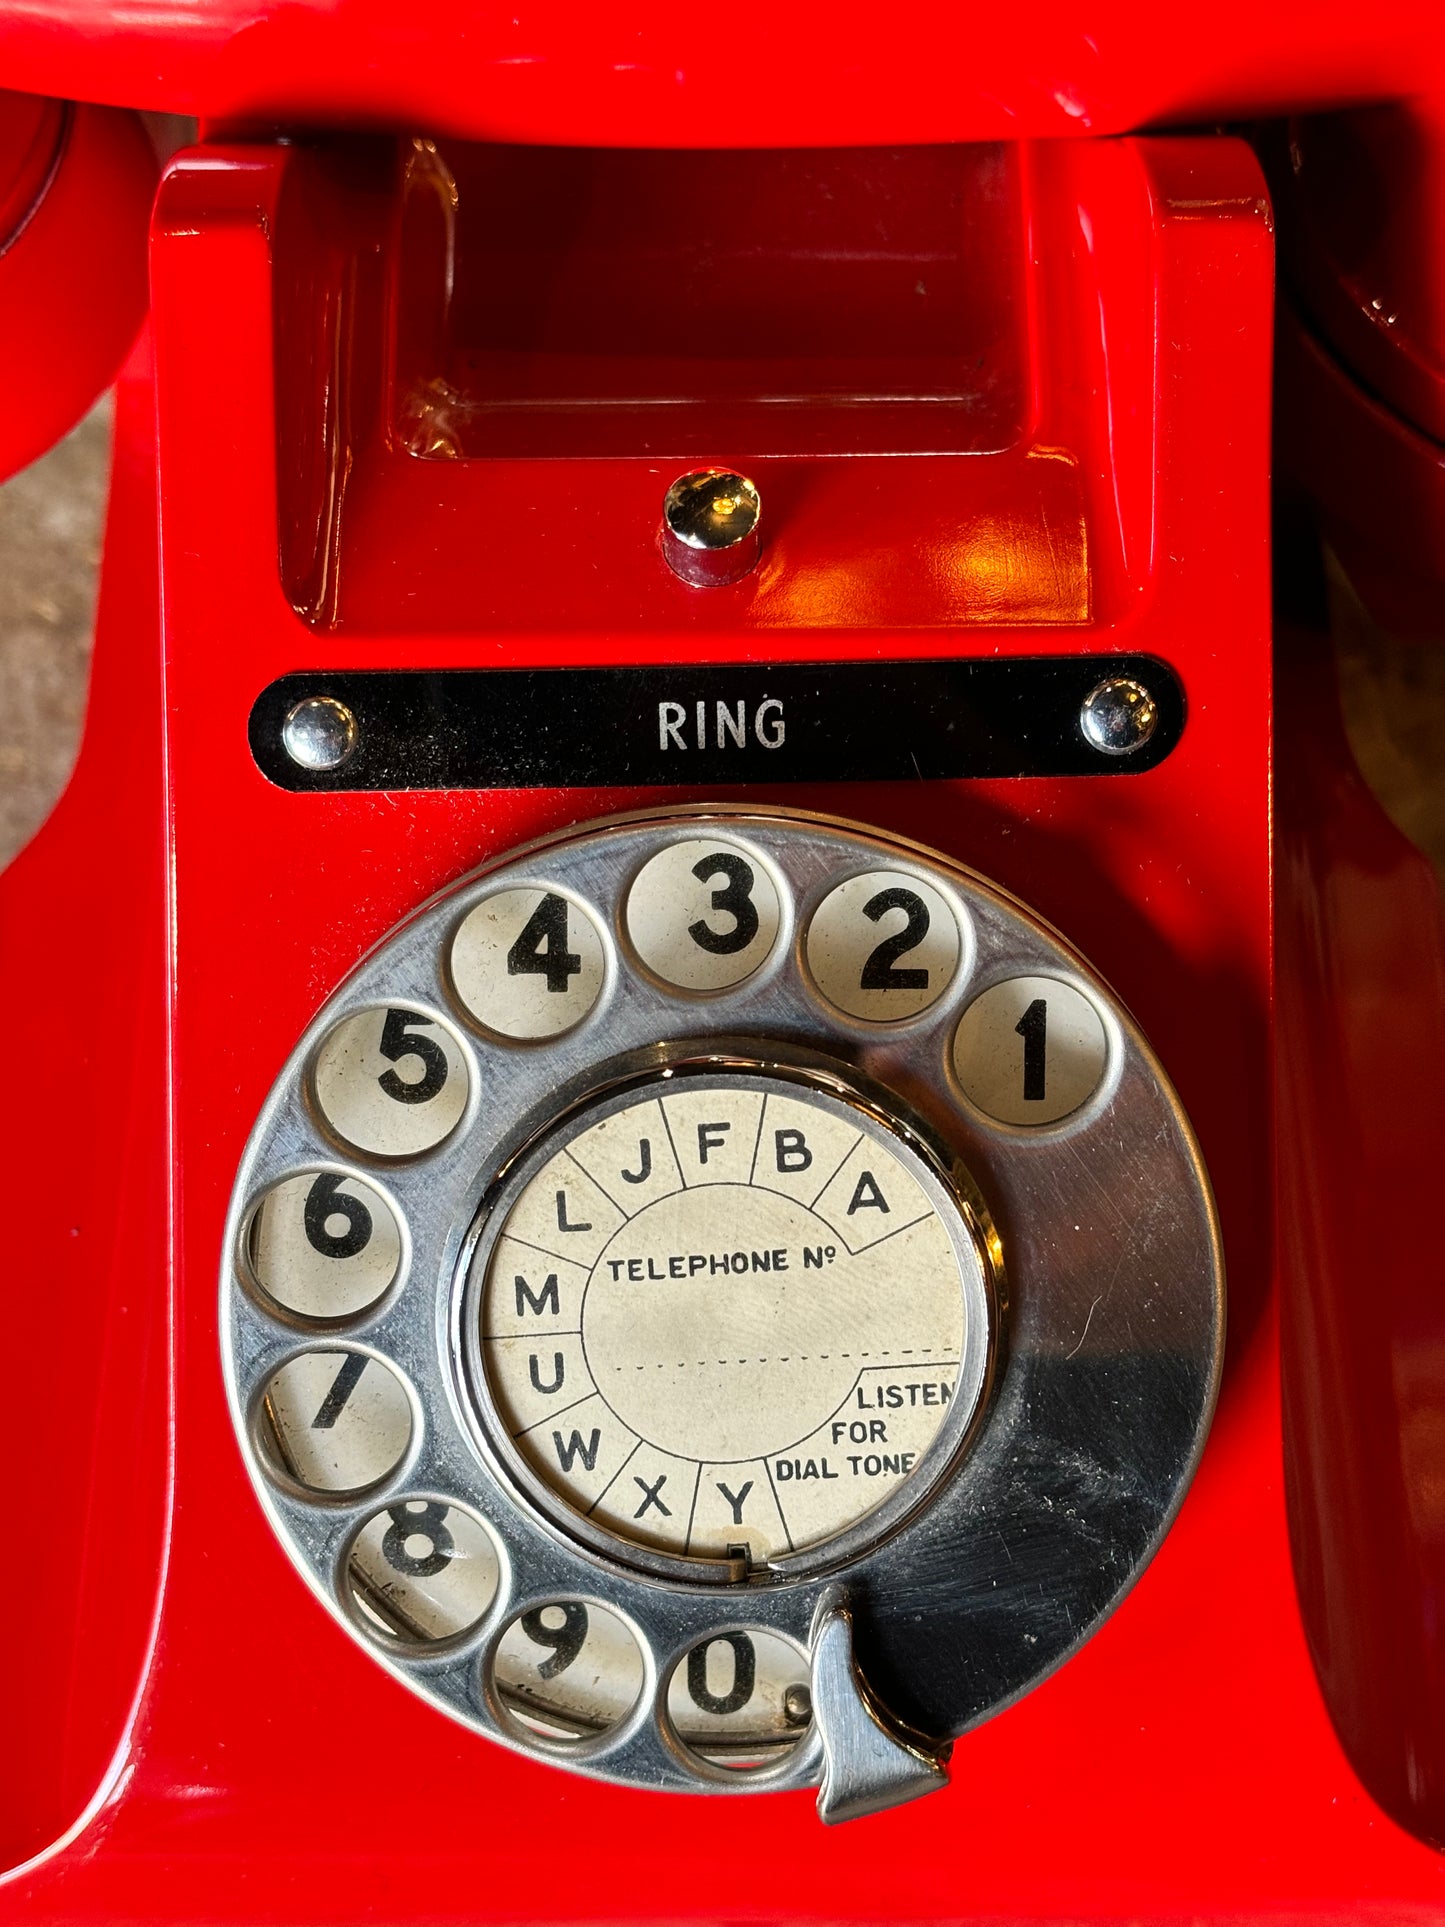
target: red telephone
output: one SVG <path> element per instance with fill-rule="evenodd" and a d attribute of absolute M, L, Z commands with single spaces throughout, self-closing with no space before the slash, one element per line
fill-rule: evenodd
<path fill-rule="evenodd" d="M 1126 6 L 995 20 L 699 19 L 562 10 L 107 10 L 49 0 L 0 14 L 10 84 L 0 132 L 11 469 L 59 435 L 119 366 L 117 443 L 90 720 L 72 788 L 0 885 L 13 1107 L 6 1429 L 13 1467 L 2 1891 L 14 1920 L 1432 1918 L 1444 1906 L 1438 1269 L 1429 1220 L 1445 1042 L 1445 938 L 1433 873 L 1364 789 L 1335 713 L 1329 600 L 1355 596 L 1398 632 L 1438 632 L 1445 477 L 1440 254 L 1421 247 L 1440 155 L 1445 32 L 1433 8 L 1213 20 L 1208 41 Z M 199 115 L 202 135 L 155 176 L 134 109 Z"/>

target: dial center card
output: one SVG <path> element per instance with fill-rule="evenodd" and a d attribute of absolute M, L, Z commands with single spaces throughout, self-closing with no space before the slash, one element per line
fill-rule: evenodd
<path fill-rule="evenodd" d="M 503 1430 L 533 1472 L 569 1508 L 629 1540 L 687 1556 L 745 1552 L 756 1565 L 830 1540 L 870 1513 L 911 1475 L 951 1415 L 970 1297 L 983 1289 L 982 1265 L 960 1216 L 908 1146 L 860 1107 L 782 1078 L 707 1076 L 673 1078 L 576 1120 L 504 1207 L 487 1264 L 481 1314 L 484 1372 Z"/>

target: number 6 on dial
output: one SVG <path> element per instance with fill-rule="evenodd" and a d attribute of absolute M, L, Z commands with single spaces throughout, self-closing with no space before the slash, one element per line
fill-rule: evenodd
<path fill-rule="evenodd" d="M 392 1207 L 374 1187 L 347 1173 L 310 1171 L 282 1181 L 267 1193 L 251 1217 L 246 1243 L 249 1272 L 270 1300 L 305 1319 L 334 1320 L 359 1314 L 381 1298 L 391 1286 L 401 1265 L 403 1239 Z"/>

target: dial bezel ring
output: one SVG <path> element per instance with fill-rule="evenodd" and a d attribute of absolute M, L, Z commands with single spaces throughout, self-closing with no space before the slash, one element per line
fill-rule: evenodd
<path fill-rule="evenodd" d="M 878 828 L 782 807 L 671 806 L 579 824 L 495 856 L 431 896 L 363 956 L 317 1012 L 277 1076 L 240 1161 L 222 1253 L 222 1368 L 248 1474 L 282 1546 L 318 1599 L 385 1671 L 453 1720 L 534 1758 L 540 1750 L 499 1721 L 484 1686 L 501 1633 L 517 1613 L 560 1596 L 604 1602 L 639 1633 L 650 1681 L 633 1715 L 581 1752 L 553 1756 L 573 1770 L 624 1785 L 739 1792 L 812 1783 L 821 1762 L 816 1732 L 774 1773 L 713 1778 L 672 1746 L 657 1695 L 679 1657 L 741 1618 L 807 1644 L 815 1607 L 834 1580 L 735 1587 L 656 1580 L 582 1547 L 533 1508 L 519 1506 L 498 1456 L 476 1440 L 453 1361 L 457 1260 L 485 1191 L 564 1108 L 595 1090 L 601 1064 L 655 1071 L 672 1038 L 718 1053 L 749 1032 L 751 1060 L 817 1051 L 854 1092 L 878 1091 L 966 1164 L 986 1196 L 1008 1259 L 1007 1345 L 997 1349 L 984 1422 L 921 1507 L 842 1570 L 865 1675 L 890 1712 L 919 1732 L 956 1736 L 1020 1697 L 1066 1660 L 1123 1598 L 1164 1535 L 1198 1461 L 1218 1385 L 1223 1335 L 1223 1277 L 1218 1225 L 1197 1144 L 1178 1099 L 1136 1023 L 1094 969 L 1036 913 L 956 859 Z M 402 1285 L 314 1342 L 376 1352 L 415 1389 L 424 1415 L 413 1461 L 366 1501 L 314 1501 L 291 1492 L 259 1461 L 246 1425 L 252 1390 L 307 1337 L 249 1289 L 237 1258 L 248 1213 L 278 1177 L 337 1166 L 337 1152 L 310 1099 L 309 1064 L 334 1024 L 377 1003 L 444 1013 L 461 1041 L 473 1092 L 464 1122 L 430 1152 L 398 1161 L 347 1156 L 361 1174 L 375 1173 L 411 1235 L 412 1261 Z M 621 930 L 628 883 L 663 841 L 709 833 L 756 842 L 786 884 L 792 921 L 763 972 L 707 999 L 671 991 L 632 969 Z M 614 967 L 589 1015 L 554 1042 L 503 1043 L 456 1007 L 445 968 L 449 935 L 477 901 L 511 881 L 579 894 L 599 919 Z M 424 1491 L 471 1509 L 493 1532 L 502 1569 L 496 1599 L 481 1622 L 444 1650 L 389 1651 L 360 1628 L 342 1603 L 346 1545 L 367 1511 Z M 919 874 L 948 896 L 973 943 L 938 1001 L 896 1025 L 849 1018 L 823 1007 L 802 962 L 811 914 L 839 879 L 874 865 Z M 1036 1130 L 997 1123 L 972 1106 L 953 1073 L 950 1044 L 968 1003 L 998 980 L 1039 973 L 1076 987 L 1094 1002 L 1108 1033 L 1107 1069 L 1078 1111 Z"/>

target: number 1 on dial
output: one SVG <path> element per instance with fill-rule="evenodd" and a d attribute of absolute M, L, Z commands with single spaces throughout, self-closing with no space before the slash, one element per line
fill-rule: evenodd
<path fill-rule="evenodd" d="M 1089 1101 L 1103 1080 L 1109 1053 L 1107 1030 L 1092 1000 L 1068 982 L 1040 976 L 1017 976 L 994 983 L 980 993 L 965 1010 L 954 1037 L 954 1070 L 971 1104 L 988 1116 L 1006 1124 L 1043 1127 L 1068 1117 Z"/>
<path fill-rule="evenodd" d="M 1046 1101 L 1047 1003 L 1044 998 L 1035 998 L 1014 1027 L 1015 1033 L 1024 1039 L 1023 1082 L 1023 1100 L 1029 1103 Z"/>

